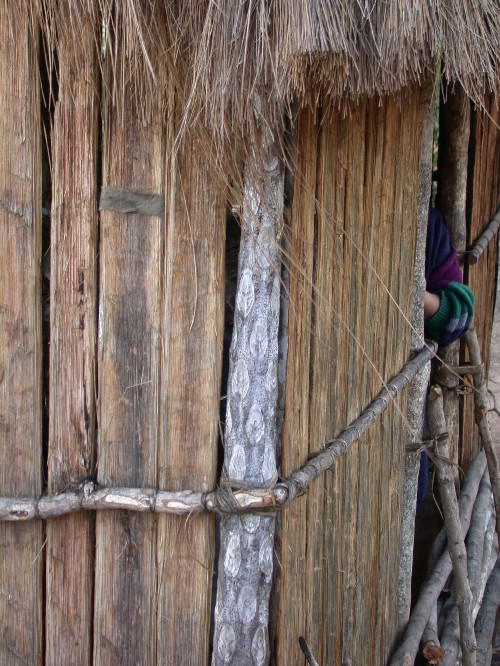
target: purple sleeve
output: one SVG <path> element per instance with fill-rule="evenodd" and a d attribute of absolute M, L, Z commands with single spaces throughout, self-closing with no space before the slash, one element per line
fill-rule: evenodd
<path fill-rule="evenodd" d="M 457 261 L 457 252 L 451 240 L 447 229 L 441 214 L 437 209 L 430 209 L 428 220 L 425 274 L 426 280 L 426 289 L 431 292 L 437 292 L 452 282 L 462 283 L 463 279 L 462 274 Z"/>

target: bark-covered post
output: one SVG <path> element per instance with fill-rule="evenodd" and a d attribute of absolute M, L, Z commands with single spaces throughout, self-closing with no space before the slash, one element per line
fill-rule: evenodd
<path fill-rule="evenodd" d="M 466 241 L 466 204 L 467 182 L 468 152 L 470 132 L 470 102 L 460 84 L 456 83 L 453 90 L 448 92 L 447 100 L 441 105 L 440 120 L 438 165 L 439 170 L 438 197 L 437 206 L 443 215 L 452 239 L 459 252 L 465 251 Z M 440 379 L 444 389 L 443 395 L 445 416 L 450 437 L 449 445 L 451 459 L 457 464 L 459 460 L 459 398 L 455 390 L 459 382 L 457 376 L 445 367 L 457 365 L 459 361 L 460 342 L 456 341 L 444 349 L 441 354 L 445 365 L 442 369 Z M 458 485 L 458 464 L 454 470 L 455 484 Z"/>
<path fill-rule="evenodd" d="M 422 106 L 421 147 L 419 171 L 420 187 L 418 209 L 418 225 L 415 258 L 412 314 L 411 321 L 412 326 L 411 345 L 412 350 L 421 348 L 424 328 L 423 309 L 423 302 L 425 287 L 425 255 L 428 206 L 431 187 L 433 128 L 434 116 L 433 91 L 433 81 L 429 80 L 422 90 Z M 417 485 L 420 462 L 420 453 L 408 452 L 405 458 L 405 468 L 403 502 L 403 517 L 398 594 L 398 635 L 404 630 L 410 614 L 411 592 L 411 578 L 413 555 Z M 430 369 L 428 364 L 415 378 L 408 387 L 407 398 L 407 444 L 411 444 L 422 430 L 425 394 L 429 378 Z"/>
<path fill-rule="evenodd" d="M 238 282 L 227 394 L 224 474 L 227 487 L 271 486 L 276 478 L 278 328 L 280 308 L 279 238 L 281 233 L 283 208 L 283 171 L 271 134 L 263 130 L 259 142 L 249 157 L 245 170 L 242 229 L 238 271 Z M 273 516 L 246 515 L 242 516 L 232 515 L 221 518 L 221 541 L 213 655 L 213 664 L 251 665 L 262 666 L 269 660 L 268 619 L 273 567 L 273 548 L 275 521 Z"/>
<path fill-rule="evenodd" d="M 467 554 L 461 528 L 458 504 L 454 484 L 453 475 L 451 471 L 452 463 L 449 456 L 447 425 L 444 414 L 443 395 L 441 387 L 437 385 L 433 385 L 430 390 L 428 405 L 428 417 L 431 436 L 436 439 L 436 454 L 434 461 L 438 477 L 441 502 L 448 541 L 448 550 L 450 554 L 453 566 L 456 604 L 458 608 L 460 625 L 460 639 L 462 650 L 462 657 L 464 666 L 476 666 L 476 643 L 472 615 L 473 601 L 468 579 L 467 564 Z"/>

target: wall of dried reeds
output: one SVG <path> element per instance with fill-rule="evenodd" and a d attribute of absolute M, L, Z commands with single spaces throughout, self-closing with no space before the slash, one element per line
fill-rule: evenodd
<path fill-rule="evenodd" d="M 298 170 L 291 218 L 292 254 L 295 261 L 291 269 L 288 372 L 283 443 L 283 472 L 289 473 L 344 428 L 373 397 L 384 379 L 394 374 L 408 356 L 416 228 L 421 124 L 419 90 L 415 88 L 402 99 L 371 100 L 361 104 L 348 119 L 336 114 L 318 127 L 308 112 L 300 114 L 297 141 Z M 394 636 L 397 614 L 397 583 L 404 469 L 404 421 L 405 405 L 404 398 L 323 478 L 283 514 L 280 566 L 281 588 L 276 642 L 279 663 L 300 663 L 300 652 L 296 637 L 304 634 L 319 663 L 342 663 L 343 657 L 355 663 L 383 663 Z"/>
<path fill-rule="evenodd" d="M 91 15 L 79 15 L 78 41 L 57 30 L 57 57 L 46 66 L 55 68 L 51 132 L 45 139 L 42 130 L 38 32 L 27 3 L 20 3 L 14 19 L 7 0 L 0 0 L 0 460 L 0 496 L 33 497 L 61 492 L 89 478 L 103 485 L 205 490 L 216 488 L 224 326 L 224 268 L 227 189 L 219 178 L 221 163 L 209 162 L 210 147 L 187 129 L 180 145 L 175 140 L 184 112 L 176 87 L 163 79 L 147 105 L 137 104 L 137 81 L 129 77 L 127 44 L 117 40 L 107 68 L 102 68 L 102 23 Z M 401 96 L 361 99 L 350 113 L 299 111 L 296 130 L 295 181 L 286 260 L 290 274 L 288 348 L 282 463 L 284 476 L 298 467 L 353 420 L 408 358 L 418 199 L 422 112 L 420 87 L 411 84 Z M 0 522 L 0 662 L 18 664 L 209 664 L 213 578 L 216 553 L 214 516 L 162 516 L 122 510 L 82 513 L 27 524 Z M 395 636 L 404 467 L 405 405 L 404 395 L 331 471 L 282 512 L 276 545 L 275 579 L 270 626 L 272 659 L 281 665 L 302 663 L 297 637 L 304 635 L 321 664 L 385 662 Z M 500 203 L 498 109 L 487 101 L 484 112 L 474 114 L 471 150 L 471 239 L 483 227 Z M 49 337 L 42 336 L 42 141 L 48 139 L 51 166 L 50 293 Z M 108 210 L 97 212 L 100 186 L 164 195 L 165 217 Z M 495 249 L 490 249 L 482 264 L 469 268 L 468 279 L 479 296 L 477 323 L 484 346 L 490 337 Z M 462 456 L 468 460 L 471 414 L 464 408 Z M 49 371 L 44 384 L 43 360 Z"/>

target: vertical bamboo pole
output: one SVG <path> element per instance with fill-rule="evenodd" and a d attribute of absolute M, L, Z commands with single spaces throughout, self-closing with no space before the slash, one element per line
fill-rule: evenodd
<path fill-rule="evenodd" d="M 171 490 L 190 488 L 213 489 L 216 481 L 220 386 L 224 321 L 224 279 L 225 193 L 212 176 L 199 145 L 186 136 L 179 149 L 175 149 L 172 134 L 167 145 L 171 160 L 167 173 L 168 210 L 166 222 L 166 261 L 163 346 L 162 359 L 161 420 L 163 431 L 159 455 L 159 487 Z M 161 516 L 158 523 L 158 663 L 167 666 L 178 662 L 199 666 L 208 662 L 211 595 L 215 541 L 213 516 L 199 515 L 187 519 L 174 516 Z"/>
<path fill-rule="evenodd" d="M 13 3 L 8 0 L 0 0 L 0 105 L 2 116 L 0 122 L 0 440 L 0 487 L 3 495 L 36 496 L 42 492 L 42 478 L 41 275 L 41 148 L 39 83 L 37 66 L 38 40 L 36 27 L 31 23 L 29 3 Z M 25 524 L 5 524 L 0 525 L 0 662 L 6 664 L 42 664 L 42 576 L 44 559 L 43 527 L 40 522 Z"/>
<path fill-rule="evenodd" d="M 421 136 L 419 175 L 418 227 L 415 253 L 413 299 L 411 321 L 412 327 L 411 348 L 416 349 L 422 346 L 424 320 L 423 315 L 423 300 L 425 288 L 425 260 L 426 234 L 432 170 L 432 151 L 434 112 L 433 98 L 434 82 L 430 80 L 423 86 L 421 100 L 422 124 L 419 128 Z M 398 634 L 403 631 L 409 618 L 411 597 L 411 581 L 417 488 L 420 459 L 420 453 L 407 453 L 405 460 L 402 531 L 400 545 L 400 560 L 398 594 Z M 429 378 L 429 368 L 424 368 L 410 384 L 407 391 L 407 415 L 408 429 L 406 435 L 406 444 L 415 442 L 415 433 L 422 433 L 425 396 Z"/>
<path fill-rule="evenodd" d="M 276 442 L 278 329 L 280 306 L 280 262 L 278 248 L 283 209 L 283 173 L 271 135 L 263 129 L 260 142 L 246 167 L 234 329 L 231 347 L 227 400 L 224 472 L 229 486 L 250 483 L 261 487 L 271 484 L 276 474 Z M 250 664 L 261 666 L 268 663 L 270 649 L 268 636 L 269 600 L 273 570 L 274 517 L 254 516 L 231 516 L 221 519 L 221 546 L 215 622 L 213 664 Z"/>
<path fill-rule="evenodd" d="M 101 215 L 100 255 L 98 441 L 97 480 L 104 484 L 154 487 L 157 482 L 157 464 L 159 429 L 161 286 L 161 269 L 164 221 L 158 217 L 102 211 Z M 94 649 L 94 664 L 128 665 L 156 663 L 156 520 L 154 516 L 121 511 L 100 513 L 96 518 L 96 551 Z M 118 105 L 107 107 L 108 116 L 104 134 L 103 186 L 157 193 L 162 193 L 164 185 L 164 124 L 161 95 L 155 97 L 151 108 L 141 108 L 141 101 L 127 78 L 129 63 L 120 38 L 115 56 L 115 75 L 118 87 Z"/>
<path fill-rule="evenodd" d="M 95 428 L 95 380 L 97 197 L 96 186 L 98 66 L 95 48 L 96 26 L 89 17 L 83 16 L 79 28 L 79 39 L 75 42 L 72 34 L 61 33 L 58 46 L 59 84 L 52 137 L 53 193 L 52 199 L 51 270 L 50 405 L 48 462 L 48 488 L 50 493 L 62 492 L 67 486 L 92 475 Z M 48 521 L 47 532 L 46 664 L 90 664 L 92 652 L 91 646 L 94 520 L 90 515 L 77 514 L 55 521 Z"/>

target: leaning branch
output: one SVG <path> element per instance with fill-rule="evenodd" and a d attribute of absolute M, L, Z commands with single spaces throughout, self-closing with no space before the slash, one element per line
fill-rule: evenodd
<path fill-rule="evenodd" d="M 473 264 L 477 263 L 479 259 L 484 252 L 489 243 L 494 237 L 500 226 L 500 206 L 492 219 L 478 238 L 475 244 L 465 252 L 465 256 L 468 263 Z"/>
<path fill-rule="evenodd" d="M 402 641 L 392 656 L 389 666 L 406 666 L 413 663 L 418 650 L 420 641 L 428 620 L 440 594 L 452 570 L 452 565 L 449 553 L 445 551 L 438 560 L 435 567 L 422 585 L 419 597 L 414 607 Z M 486 467 L 485 454 L 481 451 L 470 464 L 465 482 L 461 492 L 459 503 L 461 528 L 464 535 L 468 532 L 474 500 L 476 498 L 480 482 Z"/>
<path fill-rule="evenodd" d="M 448 548 L 452 562 L 455 585 L 455 602 L 458 609 L 460 625 L 460 639 L 464 666 L 476 666 L 476 643 L 472 618 L 472 597 L 468 579 L 467 564 L 467 556 L 464 539 L 462 532 L 453 476 L 450 467 L 448 440 L 443 403 L 443 394 L 440 386 L 434 384 L 430 391 L 428 405 L 428 418 L 431 435 L 436 439 L 436 454 L 434 461 L 439 482 L 439 488 L 444 517 L 445 527 L 448 538 Z"/>
<path fill-rule="evenodd" d="M 225 486 L 216 491 L 202 493 L 189 490 L 173 492 L 139 488 L 111 488 L 99 486 L 88 480 L 72 490 L 56 495 L 37 498 L 0 498 L 0 521 L 26 521 L 36 519 L 48 519 L 84 510 L 125 509 L 130 511 L 164 513 L 187 515 L 203 511 L 225 514 L 239 514 L 278 509 L 287 504 L 300 494 L 304 493 L 315 478 L 333 466 L 336 460 L 348 450 L 377 419 L 432 357 L 436 349 L 434 343 L 430 343 L 411 360 L 404 365 L 400 373 L 387 383 L 381 392 L 351 425 L 306 464 L 270 489 L 254 488 L 236 489 Z"/>
<path fill-rule="evenodd" d="M 484 376 L 484 372 L 473 374 L 475 416 L 482 442 L 486 455 L 488 468 L 495 506 L 496 524 L 496 528 L 500 545 L 500 466 L 496 450 L 490 432 L 487 416 L 489 410 L 487 384 Z M 469 352 L 470 361 L 472 365 L 481 365 L 481 358 L 479 342 L 476 333 L 474 329 L 470 329 L 464 336 Z"/>

